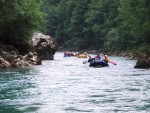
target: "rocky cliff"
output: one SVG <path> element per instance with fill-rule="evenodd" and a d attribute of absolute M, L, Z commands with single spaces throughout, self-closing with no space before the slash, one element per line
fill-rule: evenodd
<path fill-rule="evenodd" d="M 57 45 L 54 40 L 53 38 L 48 35 L 44 35 L 40 33 L 35 33 L 32 38 L 32 42 L 31 42 L 33 47 L 37 50 L 36 51 L 41 59 L 42 60 L 53 60 L 54 57 L 52 56 L 54 55 L 56 50 L 57 50 Z"/>
<path fill-rule="evenodd" d="M 19 67 L 23 67 L 27 66 L 38 65 L 42 64 L 41 60 L 53 60 L 54 56 L 55 53 L 57 49 L 57 45 L 52 37 L 45 35 L 41 33 L 34 33 L 34 34 L 31 40 L 27 42 L 16 44 L 15 46 L 3 44 L 4 43 L 0 43 L 0 68 L 4 68 Z"/>

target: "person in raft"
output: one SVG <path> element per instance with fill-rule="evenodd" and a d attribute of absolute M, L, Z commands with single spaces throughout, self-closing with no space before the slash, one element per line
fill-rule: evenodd
<path fill-rule="evenodd" d="M 88 62 L 92 62 L 96 59 L 94 57 L 93 59 L 90 55 L 88 61 Z"/>
<path fill-rule="evenodd" d="M 109 61 L 110 63 L 110 61 L 107 55 L 104 55 L 103 61 L 108 64 Z"/>
<path fill-rule="evenodd" d="M 95 60 L 100 60 L 101 58 L 99 54 L 98 53 L 95 57 Z"/>

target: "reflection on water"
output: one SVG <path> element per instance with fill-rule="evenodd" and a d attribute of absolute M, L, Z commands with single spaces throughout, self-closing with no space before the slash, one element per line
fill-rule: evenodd
<path fill-rule="evenodd" d="M 117 62 L 117 65 L 112 65 L 111 63 L 109 67 L 99 68 L 88 67 L 89 63 L 83 64 L 81 63 L 87 59 L 79 59 L 74 57 L 64 58 L 62 53 L 56 53 L 54 61 L 43 61 L 43 65 L 31 67 L 15 69 L 0 69 L 0 113 L 63 113 L 123 113 L 127 112 L 132 113 L 146 113 L 150 112 L 150 70 L 138 69 L 133 68 L 136 62 L 135 60 L 127 60 L 121 57 L 110 57 L 113 61 Z"/>

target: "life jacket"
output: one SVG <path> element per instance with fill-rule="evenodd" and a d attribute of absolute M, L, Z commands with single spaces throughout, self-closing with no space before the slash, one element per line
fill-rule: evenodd
<path fill-rule="evenodd" d="M 103 61 L 107 63 L 109 62 L 109 61 L 108 57 L 104 56 Z"/>
<path fill-rule="evenodd" d="M 100 56 L 98 55 L 94 58 L 96 59 L 100 59 Z"/>

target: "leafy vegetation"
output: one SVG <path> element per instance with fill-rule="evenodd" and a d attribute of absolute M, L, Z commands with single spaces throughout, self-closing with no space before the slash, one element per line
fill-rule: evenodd
<path fill-rule="evenodd" d="M 148 0 L 92 0 L 58 0 L 54 2 L 53 0 L 45 0 L 45 3 L 49 2 L 46 8 L 48 9 L 48 16 L 47 20 L 48 22 L 47 29 L 47 33 L 55 37 L 58 43 L 65 48 L 81 49 L 85 49 L 92 48 L 96 49 L 119 50 L 142 50 L 144 51 L 150 48 L 150 32 L 149 34 L 150 28 L 150 1 Z"/>
<path fill-rule="evenodd" d="M 41 1 L 39 0 L 1 0 L 0 3 L 0 16 L 1 14 L 0 23 L 0 41 L 4 43 L 15 45 L 17 43 L 21 43 L 27 41 L 32 34 L 34 30 L 40 30 L 43 28 L 44 24 L 44 14 L 41 10 L 40 5 L 41 7 Z"/>
<path fill-rule="evenodd" d="M 78 50 L 87 49 L 91 48 L 94 49 L 117 50 L 132 50 L 149 51 L 150 45 L 150 14 L 150 0 L 1 0 L 0 3 L 0 42 L 16 45 L 16 43 L 22 43 L 28 41 L 34 31 L 46 31 L 46 33 L 54 37 L 59 45 L 65 48 L 70 48 Z"/>

